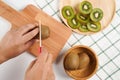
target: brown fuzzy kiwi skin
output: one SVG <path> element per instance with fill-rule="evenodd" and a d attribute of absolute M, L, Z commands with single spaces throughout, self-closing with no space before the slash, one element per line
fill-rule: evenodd
<path fill-rule="evenodd" d="M 69 53 L 65 59 L 64 66 L 66 70 L 77 70 L 79 66 L 79 55 L 75 53 L 70 53 L 70 55 Z"/>
<path fill-rule="evenodd" d="M 84 53 L 80 53 L 79 56 L 80 62 L 79 60 L 79 65 L 78 69 L 82 69 L 88 66 L 90 62 L 90 58 L 89 57 L 87 54 L 88 53 L 82 52 Z"/>
<path fill-rule="evenodd" d="M 50 31 L 49 27 L 45 25 L 41 25 L 41 39 L 43 40 L 47 39 L 50 35 Z M 39 39 L 39 33 L 33 38 L 34 39 Z M 38 25 L 37 27 L 39 27 Z"/>
<path fill-rule="evenodd" d="M 47 39 L 50 35 L 50 30 L 48 26 L 44 25 L 42 25 L 41 30 L 41 36 L 42 40 Z"/>

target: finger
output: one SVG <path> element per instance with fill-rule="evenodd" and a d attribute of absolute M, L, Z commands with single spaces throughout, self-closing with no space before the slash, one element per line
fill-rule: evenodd
<path fill-rule="evenodd" d="M 23 50 L 26 50 L 30 47 L 32 46 L 35 41 L 36 40 L 31 40 L 26 43 L 25 44 L 23 48 L 25 49 Z"/>
<path fill-rule="evenodd" d="M 52 64 L 52 58 L 53 58 L 52 54 L 48 54 L 48 58 L 47 59 L 46 64 Z"/>
<path fill-rule="evenodd" d="M 31 31 L 27 33 L 23 36 L 24 42 L 26 42 L 32 39 L 37 35 L 39 31 L 38 28 L 36 28 Z"/>
<path fill-rule="evenodd" d="M 53 71 L 52 64 L 50 68 L 50 69 L 47 76 L 48 76 L 46 80 L 55 80 L 55 76 Z"/>
<path fill-rule="evenodd" d="M 50 71 L 51 69 L 50 73 L 51 71 L 51 75 L 49 76 L 51 76 L 51 80 L 55 80 L 55 77 L 52 65 Z"/>
<path fill-rule="evenodd" d="M 52 70 L 51 66 L 52 68 L 52 54 L 49 54 L 45 65 L 46 67 L 46 71 L 48 71 L 48 73 L 47 74 L 45 73 L 46 76 L 50 71 L 51 68 Z"/>
<path fill-rule="evenodd" d="M 37 24 L 29 24 L 25 26 L 23 26 L 18 30 L 22 33 L 21 34 L 25 35 L 24 34 L 38 26 Z"/>
<path fill-rule="evenodd" d="M 46 61 L 48 57 L 48 50 L 47 52 L 46 48 L 42 47 L 41 49 L 41 53 L 38 58 L 38 61 L 42 61 L 46 62 Z"/>
<path fill-rule="evenodd" d="M 32 68 L 36 61 L 37 60 L 33 60 L 30 64 L 26 71 L 27 72 L 29 72 Z"/>
<path fill-rule="evenodd" d="M 45 67 L 46 65 L 46 69 L 47 73 L 44 72 L 44 75 L 49 76 L 50 79 L 48 80 L 52 80 L 53 79 L 52 74 L 54 73 L 51 72 L 52 68 L 52 54 L 48 54 L 48 58 L 47 59 Z M 48 78 L 45 79 L 45 76 L 44 78 L 43 76 L 44 79 L 43 80 L 45 80 L 48 79 Z"/>
<path fill-rule="evenodd" d="M 46 62 L 48 55 L 48 54 L 47 50 L 43 47 L 42 48 L 42 53 L 39 55 L 35 64 L 34 67 L 38 67 L 38 69 L 42 68 L 42 66 L 44 66 Z"/>

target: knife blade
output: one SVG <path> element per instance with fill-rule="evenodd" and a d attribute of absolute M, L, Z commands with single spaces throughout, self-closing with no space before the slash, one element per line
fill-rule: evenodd
<path fill-rule="evenodd" d="M 40 53 L 42 52 L 42 45 L 41 32 L 41 21 L 39 19 L 39 41 Z"/>

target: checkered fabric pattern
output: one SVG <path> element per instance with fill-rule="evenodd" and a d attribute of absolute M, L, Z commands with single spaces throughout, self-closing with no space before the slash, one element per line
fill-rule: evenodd
<path fill-rule="evenodd" d="M 120 0 L 116 0 L 116 13 L 113 20 L 109 26 L 104 30 L 103 31 L 93 35 L 87 36 L 81 35 L 73 32 L 71 36 L 68 40 L 65 46 L 64 47 L 65 49 L 69 49 L 71 47 L 75 45 L 86 45 L 92 48 L 97 54 L 99 61 L 99 67 L 97 73 L 89 80 L 120 80 L 120 61 L 119 63 L 120 59 L 120 3 L 119 5 L 120 1 Z M 62 21 L 59 15 L 59 0 L 34 0 L 38 7 L 40 8 L 48 14 L 52 16 L 54 17 L 52 18 L 54 18 L 60 22 L 62 22 Z"/>

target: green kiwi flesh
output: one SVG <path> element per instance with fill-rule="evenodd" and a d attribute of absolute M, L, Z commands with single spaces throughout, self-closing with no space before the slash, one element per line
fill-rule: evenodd
<path fill-rule="evenodd" d="M 99 22 L 103 17 L 103 11 L 99 8 L 95 8 L 95 10 L 94 8 L 90 14 L 90 19 L 94 22 Z"/>
<path fill-rule="evenodd" d="M 80 23 L 85 24 L 88 22 L 89 22 L 89 17 L 87 16 L 81 15 L 79 12 L 76 16 L 77 19 Z"/>
<path fill-rule="evenodd" d="M 88 32 L 89 31 L 87 27 L 87 25 L 81 25 L 78 29 L 79 31 L 84 32 Z"/>
<path fill-rule="evenodd" d="M 70 19 L 74 17 L 75 15 L 73 8 L 70 6 L 64 6 L 62 9 L 62 14 L 65 19 Z"/>
<path fill-rule="evenodd" d="M 67 20 L 69 26 L 73 29 L 78 29 L 80 25 L 79 21 L 77 21 L 76 17 L 72 17 L 74 18 Z"/>
<path fill-rule="evenodd" d="M 87 1 L 84 1 L 80 3 L 78 7 L 79 8 L 79 12 L 85 15 L 87 14 L 91 14 L 90 13 L 92 10 L 92 4 L 91 3 Z"/>
<path fill-rule="evenodd" d="M 89 31 L 96 32 L 100 31 L 101 30 L 101 26 L 100 22 L 89 22 L 88 24 L 87 22 L 87 27 Z"/>

